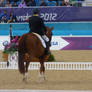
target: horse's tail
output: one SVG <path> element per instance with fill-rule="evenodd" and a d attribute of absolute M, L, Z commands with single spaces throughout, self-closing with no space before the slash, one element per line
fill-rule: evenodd
<path fill-rule="evenodd" d="M 18 66 L 20 73 L 24 74 L 25 72 L 25 65 L 24 67 L 25 57 L 24 59 L 26 51 L 25 47 L 26 49 L 25 44 L 25 35 L 23 36 L 19 39 L 18 50 Z"/>

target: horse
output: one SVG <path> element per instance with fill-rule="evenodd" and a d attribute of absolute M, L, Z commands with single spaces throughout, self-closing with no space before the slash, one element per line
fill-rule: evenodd
<path fill-rule="evenodd" d="M 40 76 L 39 78 L 41 79 L 43 76 L 44 80 L 46 79 L 45 74 L 45 70 L 44 61 L 45 63 L 48 59 L 50 55 L 46 55 L 44 54 L 45 50 L 45 49 L 42 44 L 39 38 L 33 33 L 27 33 L 25 34 L 24 34 L 19 38 L 18 43 L 18 64 L 19 72 L 24 75 L 23 80 L 25 80 L 27 83 L 28 75 L 28 67 L 31 61 L 32 62 L 36 62 L 34 61 L 39 62 L 40 62 L 40 71 L 39 75 L 40 73 L 39 77 Z M 47 31 L 46 34 L 49 39 L 50 39 L 49 41 L 51 42 L 52 35 L 52 31 L 54 28 L 55 27 L 48 28 L 50 27 L 46 27 Z"/>

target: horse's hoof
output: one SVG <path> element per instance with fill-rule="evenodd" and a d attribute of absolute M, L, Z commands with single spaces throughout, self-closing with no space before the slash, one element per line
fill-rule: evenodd
<path fill-rule="evenodd" d="M 48 80 L 46 79 L 48 78 L 44 77 L 44 81 Z"/>
<path fill-rule="evenodd" d="M 41 83 L 45 82 L 42 80 L 37 81 L 40 83 Z"/>
<path fill-rule="evenodd" d="M 23 78 L 23 81 L 26 83 L 28 83 L 27 79 Z"/>
<path fill-rule="evenodd" d="M 25 78 L 23 78 L 23 81 L 25 81 Z"/>
<path fill-rule="evenodd" d="M 47 79 L 43 77 L 40 77 L 39 79 L 39 83 L 42 83 L 46 81 Z"/>

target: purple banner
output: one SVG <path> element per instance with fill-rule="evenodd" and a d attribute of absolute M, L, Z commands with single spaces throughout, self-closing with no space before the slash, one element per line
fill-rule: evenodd
<path fill-rule="evenodd" d="M 39 8 L 40 10 L 40 15 L 44 20 L 46 22 L 55 22 L 70 21 L 92 21 L 92 7 L 43 7 Z M 32 10 L 35 8 L 0 8 L 1 12 L 6 9 L 8 13 L 8 16 L 11 10 L 12 12 L 13 10 L 14 14 L 16 14 L 18 22 L 25 22 L 27 20 L 28 16 L 31 16 L 32 14 Z"/>
<path fill-rule="evenodd" d="M 68 45 L 61 49 L 64 50 L 92 50 L 92 37 L 61 37 L 70 44 L 68 44 Z"/>

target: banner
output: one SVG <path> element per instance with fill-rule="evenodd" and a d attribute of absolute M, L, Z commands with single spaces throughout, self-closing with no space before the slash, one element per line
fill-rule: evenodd
<path fill-rule="evenodd" d="M 92 50 L 92 37 L 61 37 L 70 44 L 68 44 L 68 45 L 63 48 L 60 49 L 65 50 Z"/>
<path fill-rule="evenodd" d="M 51 44 L 51 48 L 49 49 L 54 50 L 92 50 L 92 37 L 65 37 L 57 36 L 53 36 L 52 39 Z"/>
<path fill-rule="evenodd" d="M 55 22 L 70 21 L 92 21 L 92 7 L 42 7 L 38 8 L 40 11 L 40 17 L 44 19 L 45 22 Z M 0 8 L 1 12 L 4 12 L 2 11 L 7 10 L 7 13 L 9 17 L 10 11 L 14 11 L 12 12 L 16 15 L 18 23 L 19 22 L 26 22 L 29 16 L 32 16 L 32 12 L 34 8 Z"/>
<path fill-rule="evenodd" d="M 55 23 L 56 22 L 52 23 L 45 23 L 45 25 L 51 28 L 51 27 L 55 27 L 54 28 L 53 32 L 52 30 L 53 36 L 92 36 L 92 22 L 67 22 L 65 23 L 61 22 Z M 28 32 L 29 32 L 30 28 L 29 30 L 29 26 L 28 23 L 9 23 L 11 24 L 6 23 L 2 23 L 1 25 L 0 23 L 0 33 L 1 37 L 3 35 L 9 35 L 10 31 L 10 24 L 12 27 L 12 35 L 15 36 L 20 36 Z"/>
<path fill-rule="evenodd" d="M 66 37 L 56 36 L 52 36 L 51 46 L 50 49 L 53 50 L 92 50 L 92 37 Z M 4 50 L 4 45 L 8 44 L 10 41 L 10 37 L 8 36 L 0 36 L 0 50 Z"/>

